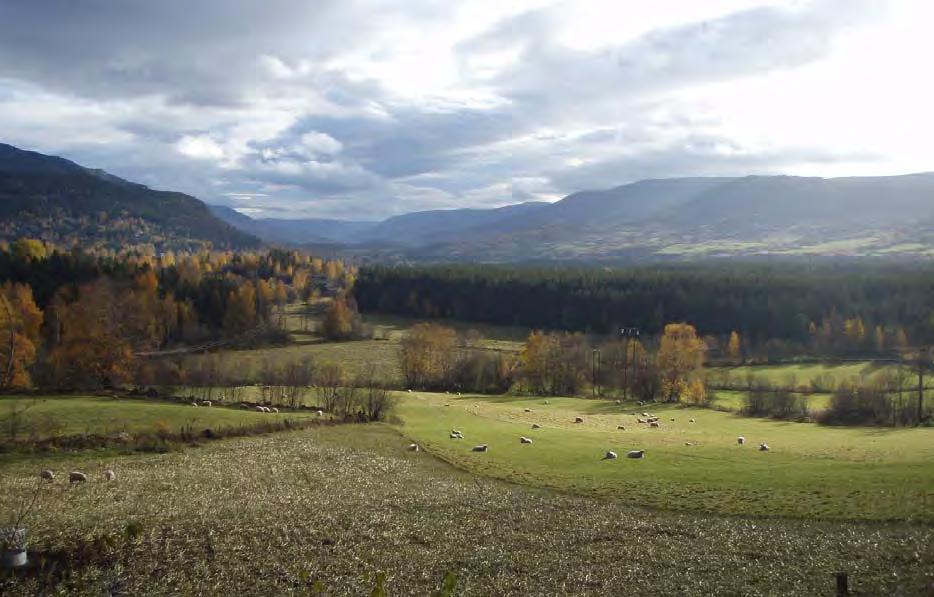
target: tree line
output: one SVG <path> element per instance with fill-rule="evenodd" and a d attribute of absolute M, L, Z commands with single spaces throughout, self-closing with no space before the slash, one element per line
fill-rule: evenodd
<path fill-rule="evenodd" d="M 0 388 L 56 387 L 67 388 L 109 387 L 133 382 L 140 369 L 137 355 L 170 347 L 192 345 L 219 338 L 236 338 L 250 331 L 254 342 L 264 334 L 270 340 L 282 339 L 285 333 L 280 330 L 288 301 L 310 300 L 328 288 L 343 291 L 353 285 L 356 270 L 339 261 L 322 259 L 297 251 L 238 252 L 210 251 L 151 254 L 65 250 L 36 240 L 24 239 L 0 247 Z"/>
<path fill-rule="evenodd" d="M 706 340 L 714 358 L 727 355 L 731 332 L 737 332 L 743 343 L 736 349 L 745 359 L 774 360 L 805 354 L 845 356 L 892 355 L 916 343 L 934 341 L 934 270 L 928 266 L 874 266 L 712 264 L 692 266 L 635 267 L 626 269 L 563 266 L 550 268 L 493 265 L 369 266 L 362 268 L 353 293 L 362 312 L 379 312 L 426 318 L 441 318 L 612 335 L 621 327 L 635 327 L 650 335 L 659 335 L 668 322 L 689 320 Z"/>

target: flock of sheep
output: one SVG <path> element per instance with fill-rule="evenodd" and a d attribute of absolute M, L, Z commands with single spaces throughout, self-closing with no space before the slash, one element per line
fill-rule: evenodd
<path fill-rule="evenodd" d="M 261 405 L 253 405 L 246 403 L 242 403 L 242 408 L 252 409 L 258 412 L 278 414 L 280 410 L 276 407 L 269 407 Z M 214 404 L 209 400 L 204 400 L 200 402 L 192 401 L 191 405 L 195 407 L 210 407 Z M 324 413 L 320 409 L 315 412 L 318 417 L 322 417 Z"/>
<path fill-rule="evenodd" d="M 637 417 L 637 423 L 646 425 L 650 428 L 661 428 L 661 418 L 648 412 L 643 412 L 640 417 L 636 412 L 631 414 Z M 633 450 L 626 453 L 627 458 L 640 459 L 645 458 L 646 450 Z M 449 438 L 453 440 L 464 439 L 463 432 L 457 429 L 452 429 L 449 434 Z M 487 452 L 490 447 L 486 444 L 479 444 L 472 448 L 472 452 Z M 606 451 L 603 460 L 614 460 L 618 458 L 618 454 L 613 451 Z M 533 444 L 533 439 L 520 435 L 519 440 L 521 444 L 528 445 Z M 418 452 L 420 448 L 417 443 L 413 443 L 408 446 L 408 450 Z M 765 443 L 759 443 L 759 451 L 769 451 L 770 447 Z M 746 442 L 745 436 L 739 436 L 736 443 L 742 447 Z M 580 424 L 584 422 L 583 417 L 577 416 L 574 420 L 575 424 Z M 542 427 L 537 423 L 532 423 L 531 428 L 536 431 Z M 532 413 L 532 408 L 524 408 L 524 413 Z M 619 425 L 616 429 L 623 430 L 627 428 L 623 425 Z M 697 421 L 693 418 L 689 418 L 689 423 L 693 424 Z M 685 442 L 685 445 L 690 446 L 695 445 L 691 442 Z M 670 421 L 674 423 L 676 419 L 671 417 Z M 617 405 L 622 403 L 618 400 Z"/>
<path fill-rule="evenodd" d="M 90 478 L 86 473 L 78 471 L 70 471 L 68 474 L 68 479 L 70 484 L 87 482 Z M 39 472 L 40 479 L 50 482 L 54 482 L 55 474 L 51 469 L 45 469 Z M 111 469 L 107 469 L 103 471 L 102 475 L 105 481 L 112 481 L 116 480 L 116 473 Z"/>

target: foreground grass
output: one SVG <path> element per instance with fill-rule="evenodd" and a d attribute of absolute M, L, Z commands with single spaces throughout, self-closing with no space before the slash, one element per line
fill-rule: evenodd
<path fill-rule="evenodd" d="M 123 456 L 105 463 L 92 455 L 27 458 L 0 466 L 0 512 L 30 492 L 37 469 L 47 466 L 61 472 L 75 467 L 92 473 L 92 482 L 68 489 L 61 481 L 46 488 L 41 513 L 29 523 L 33 547 L 48 553 L 73 553 L 75 545 L 93 541 L 104 556 L 76 566 L 67 581 L 53 574 L 51 587 L 34 578 L 4 581 L 0 593 L 29 596 L 43 591 L 72 594 L 304 594 L 369 595 L 377 571 L 386 571 L 388 594 L 426 595 L 437 589 L 446 571 L 458 574 L 458 595 L 666 594 L 671 595 L 751 594 L 802 595 L 830 594 L 835 570 L 847 570 L 857 594 L 921 594 L 933 579 L 932 527 L 890 523 L 854 523 L 728 518 L 644 511 L 618 502 L 562 495 L 480 480 L 450 468 L 424 453 L 405 452 L 406 441 L 383 425 L 338 427 L 225 441 L 182 452 Z M 97 479 L 104 466 L 114 466 L 119 478 L 109 484 Z"/>
<path fill-rule="evenodd" d="M 608 497 L 657 508 L 747 515 L 834 519 L 914 520 L 934 523 L 934 428 L 904 429 L 830 428 L 811 424 L 752 419 L 718 411 L 659 406 L 650 409 L 663 417 L 660 430 L 637 424 L 632 407 L 623 408 L 610 401 L 567 398 L 537 399 L 468 397 L 406 393 L 400 403 L 401 431 L 441 458 L 471 472 L 519 483 L 596 496 Z M 648 450 L 645 460 L 625 459 L 625 452 L 637 449 Z M 463 431 L 466 440 L 452 440 L 447 436 L 452 427 Z M 608 449 L 620 454 L 620 460 L 600 460 Z M 491 447 L 488 453 L 471 452 L 472 446 L 484 443 Z M 519 444 L 520 435 L 533 438 L 533 445 Z M 770 452 L 757 451 L 759 442 L 770 444 Z M 736 437 L 744 435 L 748 445 L 737 446 Z M 585 423 L 574 423 L 575 416 L 582 416 Z M 543 428 L 531 430 L 531 423 L 539 423 Z"/>
<path fill-rule="evenodd" d="M 123 431 L 131 433 L 159 431 L 174 433 L 186 428 L 202 429 L 209 428 L 217 430 L 232 427 L 249 426 L 262 421 L 309 418 L 311 413 L 292 412 L 279 414 L 267 414 L 230 407 L 194 407 L 188 404 L 131 399 L 108 398 L 89 396 L 50 396 L 42 397 L 0 396 L 0 419 L 8 417 L 12 409 L 30 407 L 22 413 L 21 439 L 43 440 L 49 437 L 84 434 L 93 435 L 107 435 Z M 9 421 L 5 421 L 0 433 L 9 434 Z"/>

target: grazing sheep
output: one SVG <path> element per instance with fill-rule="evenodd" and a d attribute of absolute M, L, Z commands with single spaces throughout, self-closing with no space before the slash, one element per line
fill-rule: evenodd
<path fill-rule="evenodd" d="M 603 459 L 605 460 L 608 459 L 617 459 L 618 457 L 617 453 L 613 451 L 607 451 Z"/>
<path fill-rule="evenodd" d="M 520 438 L 520 443 L 523 444 L 531 444 L 533 443 L 531 439 L 527 437 L 523 436 L 521 437 Z"/>
<path fill-rule="evenodd" d="M 620 400 L 616 400 L 615 403 L 617 405 L 621 405 L 622 403 L 622 401 Z"/>
<path fill-rule="evenodd" d="M 199 406 L 197 402 L 191 402 L 191 405 L 195 407 L 198 407 Z"/>
<path fill-rule="evenodd" d="M 545 405 L 549 405 L 550 403 L 550 401 L 549 400 L 545 400 L 544 403 Z"/>
<path fill-rule="evenodd" d="M 540 429 L 541 427 L 539 424 L 535 423 L 534 422 L 531 426 L 532 429 Z"/>
<path fill-rule="evenodd" d="M 645 451 L 643 450 L 635 450 L 633 451 L 629 451 L 627 454 L 627 458 L 640 459 L 644 458 L 645 456 Z"/>
<path fill-rule="evenodd" d="M 487 452 L 488 450 L 488 445 L 484 444 L 479 445 L 475 446 L 472 449 L 473 452 Z"/>
<path fill-rule="evenodd" d="M 445 407 L 449 407 L 451 406 L 450 403 L 445 403 L 444 405 Z"/>
<path fill-rule="evenodd" d="M 660 428 L 660 424 L 656 421 L 652 421 L 650 424 L 650 427 L 653 428 Z"/>
<path fill-rule="evenodd" d="M 652 415 L 648 414 L 650 413 L 644 412 L 642 414 L 643 417 L 649 417 Z"/>
<path fill-rule="evenodd" d="M 689 421 L 689 423 L 693 423 L 691 424 L 695 423 L 695 419 L 691 418 Z"/>
<path fill-rule="evenodd" d="M 576 417 L 575 419 L 575 423 L 583 423 L 584 421 L 582 417 Z"/>
<path fill-rule="evenodd" d="M 461 392 L 457 392 L 456 394 L 457 396 L 461 396 L 462 395 Z"/>
<path fill-rule="evenodd" d="M 641 418 L 637 418 L 637 422 L 641 424 L 643 424 L 647 422 L 645 419 Z"/>
<path fill-rule="evenodd" d="M 206 401 L 202 401 L 201 406 L 210 407 L 212 406 L 212 401 L 208 400 L 204 400 Z"/>
<path fill-rule="evenodd" d="M 740 436 L 738 437 L 737 438 L 737 444 L 742 446 L 743 445 L 745 444 L 745 440 L 746 441 L 744 436 Z"/>
<path fill-rule="evenodd" d="M 40 471 L 39 476 L 42 479 L 51 482 L 54 480 L 54 472 L 48 469 L 43 469 L 45 470 Z"/>
<path fill-rule="evenodd" d="M 625 430 L 625 426 L 621 425 L 618 425 L 617 429 L 620 430 Z"/>
<path fill-rule="evenodd" d="M 413 390 L 412 389 L 408 389 L 407 391 L 408 393 L 412 393 Z"/>
<path fill-rule="evenodd" d="M 323 411 L 319 409 L 319 410 L 316 411 L 316 415 L 319 417 L 323 416 Z"/>
<path fill-rule="evenodd" d="M 671 423 L 672 422 L 675 422 L 675 418 L 670 418 Z"/>
<path fill-rule="evenodd" d="M 81 472 L 77 471 L 70 471 L 69 474 L 69 482 L 71 483 L 86 482 L 88 479 L 87 475 Z"/>
<path fill-rule="evenodd" d="M 462 435 L 463 433 L 462 431 L 455 428 L 451 430 L 451 433 Z"/>
<path fill-rule="evenodd" d="M 449 437 L 452 439 L 463 439 L 464 437 L 462 433 L 455 431 L 451 432 L 451 433 Z"/>
<path fill-rule="evenodd" d="M 526 408 L 525 407 L 524 412 L 529 413 L 533 412 L 531 408 Z"/>
<path fill-rule="evenodd" d="M 419 452 L 420 449 L 418 445 L 419 444 L 413 443 L 408 446 L 408 451 L 417 452 Z"/>
<path fill-rule="evenodd" d="M 766 443 L 762 443 L 759 447 L 759 451 L 769 451 L 770 449 L 768 445 Z"/>
<path fill-rule="evenodd" d="M 272 412 L 277 414 L 279 413 L 279 409 L 277 407 L 273 407 L 271 410 Z"/>
<path fill-rule="evenodd" d="M 108 469 L 103 472 L 104 479 L 107 481 L 113 481 L 116 479 L 116 475 L 114 471 L 112 469 Z"/>
<path fill-rule="evenodd" d="M 691 442 L 685 442 L 685 446 L 692 446 L 695 445 Z"/>

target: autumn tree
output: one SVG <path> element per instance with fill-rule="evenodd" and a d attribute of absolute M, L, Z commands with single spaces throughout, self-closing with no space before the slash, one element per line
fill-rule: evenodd
<path fill-rule="evenodd" d="M 684 323 L 672 323 L 665 326 L 657 357 L 657 361 L 661 382 L 661 392 L 667 401 L 675 402 L 682 399 L 689 401 L 697 400 L 692 394 L 701 388 L 694 381 L 702 369 L 705 355 L 705 345 L 701 339 L 697 337 L 696 330 L 692 325 Z"/>
<path fill-rule="evenodd" d="M 0 366 L 0 388 L 16 387 L 21 388 L 29 387 L 31 383 L 30 369 L 35 362 L 40 339 L 40 330 L 43 320 L 43 314 L 36 304 L 31 289 L 28 285 L 6 283 L 0 291 Z"/>
<path fill-rule="evenodd" d="M 727 353 L 731 361 L 737 364 L 742 362 L 742 349 L 740 336 L 738 332 L 732 331 L 730 335 L 727 347 Z"/>
<path fill-rule="evenodd" d="M 224 329 L 230 332 L 241 332 L 253 328 L 257 322 L 256 299 L 256 291 L 253 283 L 245 282 L 235 291 L 230 291 L 227 300 L 226 311 L 224 317 Z"/>
<path fill-rule="evenodd" d="M 58 315 L 61 328 L 59 341 L 50 354 L 54 375 L 59 385 L 75 387 L 108 387 L 126 379 L 132 374 L 134 363 L 133 352 L 124 327 L 126 312 L 112 281 L 103 278 L 79 288 L 77 300 L 66 306 Z"/>
<path fill-rule="evenodd" d="M 430 323 L 422 323 L 413 327 L 402 341 L 400 355 L 403 375 L 409 387 L 430 389 L 443 387 L 450 382 L 457 358 L 457 334 L 452 328 Z"/>
<path fill-rule="evenodd" d="M 584 337 L 579 334 L 536 332 L 530 335 L 520 355 L 521 377 L 529 391 L 542 395 L 575 395 L 584 381 L 588 367 L 588 348 Z"/>
<path fill-rule="evenodd" d="M 321 325 L 321 332 L 324 337 L 331 340 L 346 340 L 359 335 L 361 325 L 359 315 L 343 294 L 330 301 Z"/>

